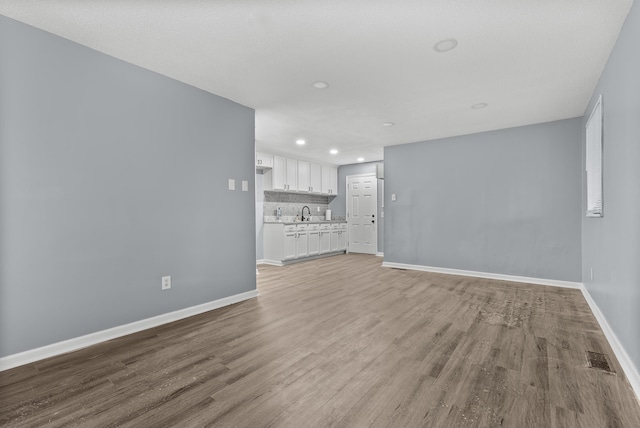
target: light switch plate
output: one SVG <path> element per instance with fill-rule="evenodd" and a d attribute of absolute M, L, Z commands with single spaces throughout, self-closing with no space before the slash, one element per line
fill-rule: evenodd
<path fill-rule="evenodd" d="M 235 190 L 235 179 L 229 179 L 229 190 Z"/>
<path fill-rule="evenodd" d="M 246 192 L 247 190 L 248 192 L 248 181 L 246 180 L 242 180 L 242 191 Z"/>
<path fill-rule="evenodd" d="M 391 201 L 396 201 L 396 194 L 394 193 L 392 194 L 391 195 Z"/>

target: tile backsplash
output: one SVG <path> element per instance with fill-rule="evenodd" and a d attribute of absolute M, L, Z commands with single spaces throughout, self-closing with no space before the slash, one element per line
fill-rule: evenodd
<path fill-rule="evenodd" d="M 320 218 L 324 218 L 325 212 L 328 208 L 329 203 L 328 196 L 316 195 L 297 194 L 273 191 L 264 191 L 264 215 L 266 221 L 273 221 L 276 219 L 278 206 L 282 208 L 282 216 L 284 220 L 291 220 L 301 213 L 304 206 L 309 206 L 313 219 Z"/>

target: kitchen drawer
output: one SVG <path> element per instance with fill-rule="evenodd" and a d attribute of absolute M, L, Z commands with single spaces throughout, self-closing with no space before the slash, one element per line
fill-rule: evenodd
<path fill-rule="evenodd" d="M 284 232 L 287 233 L 292 232 L 296 232 L 297 230 L 297 226 L 295 225 L 285 225 L 284 228 Z"/>
<path fill-rule="evenodd" d="M 307 231 L 309 225 L 303 225 L 301 224 L 296 226 L 296 229 L 298 232 L 303 231 Z"/>
<path fill-rule="evenodd" d="M 320 229 L 320 225 L 318 224 L 309 224 L 307 230 L 311 231 L 318 230 Z"/>
<path fill-rule="evenodd" d="M 334 230 L 340 229 L 340 224 L 338 223 L 332 223 L 331 225 L 331 229 Z"/>
<path fill-rule="evenodd" d="M 347 223 L 340 223 L 340 227 L 338 228 L 345 230 L 347 229 Z"/>
<path fill-rule="evenodd" d="M 324 224 L 320 224 L 320 230 L 330 230 L 331 228 L 331 224 L 327 223 L 322 223 Z"/>

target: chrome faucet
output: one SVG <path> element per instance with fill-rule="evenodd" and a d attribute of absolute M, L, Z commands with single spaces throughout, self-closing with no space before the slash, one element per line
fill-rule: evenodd
<path fill-rule="evenodd" d="M 310 209 L 308 206 L 304 206 L 302 209 L 301 220 L 304 221 L 310 221 L 311 219 L 311 214 Z M 309 216 L 305 217 L 305 208 L 307 209 L 308 215 Z"/>

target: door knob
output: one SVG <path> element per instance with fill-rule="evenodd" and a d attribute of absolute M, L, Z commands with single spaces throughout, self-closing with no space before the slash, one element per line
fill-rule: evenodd
<path fill-rule="evenodd" d="M 373 223 L 375 223 L 375 220 L 370 221 Z"/>

